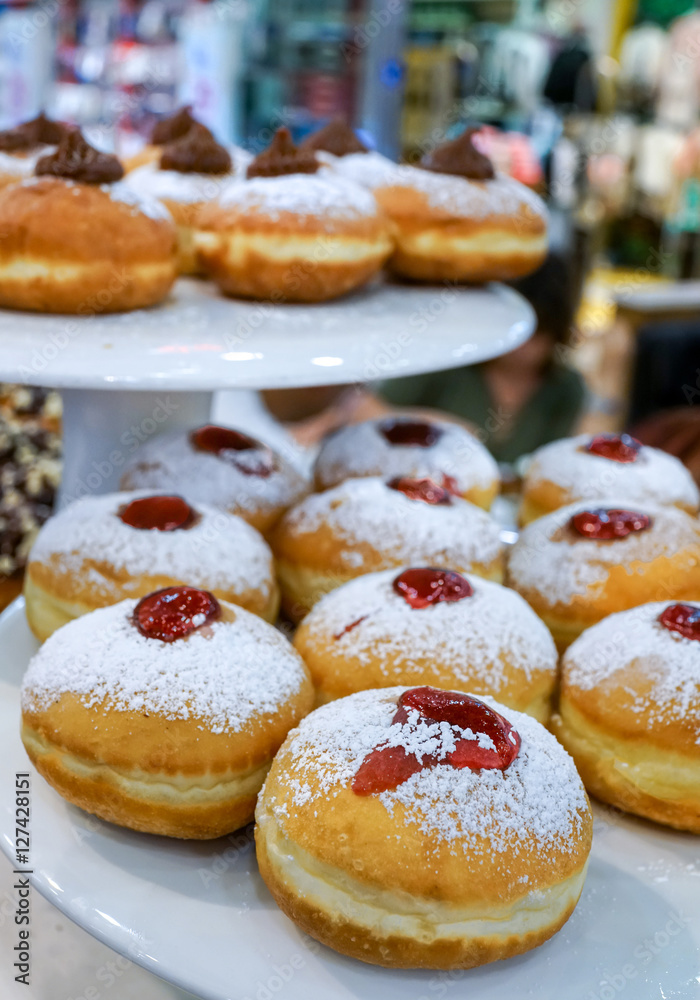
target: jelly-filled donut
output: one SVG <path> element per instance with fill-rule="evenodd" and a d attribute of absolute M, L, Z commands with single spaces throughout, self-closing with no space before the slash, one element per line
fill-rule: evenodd
<path fill-rule="evenodd" d="M 252 820 L 256 797 L 274 755 L 289 730 L 296 725 L 313 704 L 313 690 L 304 663 L 281 633 L 258 617 L 193 587 L 173 587 L 94 611 L 66 624 L 48 639 L 31 661 L 22 685 L 22 739 L 35 768 L 68 801 L 104 819 L 135 830 L 181 838 L 210 839 L 229 833 Z"/>
<path fill-rule="evenodd" d="M 260 534 L 238 516 L 198 503 L 189 503 L 180 496 L 140 492 L 110 494 L 80 499 L 59 512 L 45 524 L 32 549 L 25 577 L 26 614 L 32 631 L 42 640 L 71 619 L 127 598 L 140 597 L 155 590 L 185 583 L 208 590 L 219 598 L 243 607 L 271 622 L 276 618 L 279 602 L 271 552 Z"/>
<path fill-rule="evenodd" d="M 285 611 L 294 620 L 299 620 L 323 595 L 355 577 L 384 568 L 420 563 L 476 573 L 489 579 L 502 580 L 504 556 L 499 526 L 487 513 L 428 478 L 398 477 L 389 481 L 369 477 L 347 480 L 323 493 L 310 495 L 285 513 L 269 539 L 275 555 Z"/>
<path fill-rule="evenodd" d="M 426 687 L 396 687 L 357 693 L 316 709 L 287 739 L 274 760 L 256 809 L 256 845 L 260 873 L 281 909 L 306 932 L 336 950 L 363 961 L 392 967 L 467 968 L 528 951 L 551 937 L 570 916 L 582 891 L 593 825 L 586 794 L 571 758 L 537 720 L 484 698 Z"/>
<path fill-rule="evenodd" d="M 328 436 L 322 444 L 314 468 L 315 485 L 318 490 L 325 490 L 347 479 L 364 476 L 401 477 L 429 477 L 452 492 L 487 510 L 498 492 L 500 479 L 497 464 L 485 447 L 464 427 L 454 422 L 434 417 L 427 419 L 404 414 L 397 414 L 346 426 Z"/>
<path fill-rule="evenodd" d="M 142 445 L 132 463 L 126 468 L 120 484 L 123 490 L 149 489 L 185 495 L 189 501 L 200 502 L 238 515 L 263 533 L 269 530 L 287 508 L 307 493 L 308 486 L 302 474 L 280 455 L 261 442 L 237 430 L 216 425 L 205 425 L 186 434 L 180 433 L 159 436 Z"/>
<path fill-rule="evenodd" d="M 100 152 L 87 144 L 76 128 L 67 130 L 55 153 L 42 156 L 35 165 L 35 176 L 0 190 L 0 306 L 42 312 L 90 315 L 146 307 L 164 300 L 176 277 L 176 230 L 169 212 L 159 201 L 138 195 L 121 181 L 123 169 L 116 157 Z"/>
<path fill-rule="evenodd" d="M 517 593 L 496 583 L 444 569 L 416 566 L 398 572 L 391 570 L 368 574 L 345 584 L 320 600 L 301 624 L 293 640 L 311 673 L 319 704 L 362 690 L 416 684 L 460 689 L 493 696 L 502 703 L 546 722 L 551 714 L 551 700 L 557 676 L 557 652 L 547 628 Z"/>
<path fill-rule="evenodd" d="M 680 509 L 648 503 L 639 506 L 626 499 L 602 499 L 568 505 L 531 523 L 523 530 L 510 555 L 507 573 L 508 581 L 528 602 L 549 627 L 561 652 L 586 628 L 610 614 L 658 599 L 692 600 L 700 595 L 700 522 Z"/>
<path fill-rule="evenodd" d="M 553 731 L 572 755 L 587 789 L 595 796 L 619 808 L 680 829 L 700 833 L 700 603 L 655 602 L 612 615 L 587 630 L 569 647 L 562 661 L 562 681 L 559 708 L 552 720 Z"/>
<path fill-rule="evenodd" d="M 688 469 L 676 458 L 666 452 L 642 444 L 628 434 L 601 434 L 595 436 L 581 435 L 552 442 L 535 451 L 524 479 L 519 519 L 524 524 L 577 500 L 592 500 L 613 495 L 622 495 L 638 504 L 653 503 L 676 506 L 690 513 L 697 513 L 700 503 L 700 493 Z"/>

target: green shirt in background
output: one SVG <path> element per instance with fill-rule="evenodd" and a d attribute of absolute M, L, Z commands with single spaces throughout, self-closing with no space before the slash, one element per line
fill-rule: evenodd
<path fill-rule="evenodd" d="M 446 411 L 470 422 L 480 430 L 480 438 L 499 463 L 512 463 L 549 441 L 572 435 L 583 410 L 586 393 L 584 382 L 579 373 L 563 365 L 553 364 L 532 396 L 516 415 L 506 413 L 492 400 L 483 373 L 483 365 L 478 365 L 391 380 L 381 384 L 380 393 L 389 403 L 398 406 L 428 407 Z"/>

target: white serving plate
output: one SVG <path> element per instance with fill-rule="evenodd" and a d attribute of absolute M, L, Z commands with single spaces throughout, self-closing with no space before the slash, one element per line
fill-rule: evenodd
<path fill-rule="evenodd" d="M 209 843 L 173 841 L 136 834 L 102 822 L 65 803 L 34 771 L 32 778 L 31 862 L 33 886 L 73 920 L 114 949 L 168 981 L 207 1000 L 311 1000 L 437 1000 L 469 996 L 470 1000 L 651 1000 L 700 998 L 700 839 L 632 819 L 607 809 L 597 809 L 593 852 L 582 900 L 569 922 L 552 940 L 527 955 L 474 970 L 452 972 L 388 971 L 339 956 L 301 933 L 276 907 L 257 873 L 250 831 Z M 18 735 L 19 716 L 18 687 L 26 664 L 37 645 L 27 629 L 21 598 L 0 617 L 0 646 L 4 654 L 0 668 L 0 784 L 4 791 L 0 813 L 0 847 L 14 861 L 13 789 L 15 772 L 31 770 Z"/>
<path fill-rule="evenodd" d="M 398 285 L 379 281 L 336 301 L 314 305 L 275 305 L 225 298 L 208 282 L 180 278 L 166 302 L 152 309 L 102 316 L 65 316 L 0 310 L 0 379 L 61 388 L 200 392 L 226 388 L 277 388 L 367 381 L 472 364 L 512 350 L 528 338 L 534 328 L 534 314 L 527 302 L 510 288 L 496 284 L 478 288 Z"/>

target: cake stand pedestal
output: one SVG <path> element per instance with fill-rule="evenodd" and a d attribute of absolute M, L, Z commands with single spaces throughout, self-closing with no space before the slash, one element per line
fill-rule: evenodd
<path fill-rule="evenodd" d="M 420 287 L 378 282 L 342 300 L 312 306 L 268 304 L 225 299 L 206 283 L 182 278 L 165 304 L 153 309 L 105 316 L 73 317 L 0 311 L 0 380 L 57 387 L 64 397 L 64 473 L 59 503 L 87 493 L 103 493 L 117 488 L 122 466 L 133 457 L 142 442 L 163 431 L 196 426 L 208 420 L 214 389 L 268 389 L 371 381 L 475 363 L 512 350 L 527 339 L 535 326 L 531 306 L 510 289 L 496 284 L 474 290 L 449 286 Z"/>

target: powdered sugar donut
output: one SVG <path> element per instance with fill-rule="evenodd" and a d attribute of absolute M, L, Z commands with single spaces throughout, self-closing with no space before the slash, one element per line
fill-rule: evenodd
<path fill-rule="evenodd" d="M 548 246 L 548 219 L 545 205 L 537 195 L 515 179 L 495 172 L 490 162 L 471 142 L 475 130 L 467 130 L 460 137 L 439 147 L 417 166 L 388 167 L 376 164 L 377 180 L 370 186 L 377 200 L 394 224 L 396 247 L 388 266 L 398 275 L 424 281 L 465 281 L 512 280 L 534 271 L 543 262 Z"/>
<path fill-rule="evenodd" d="M 158 160 L 129 172 L 126 183 L 136 192 L 163 201 L 171 214 L 178 229 L 178 267 L 181 274 L 201 274 L 202 270 L 195 249 L 195 237 L 198 226 L 198 215 L 203 206 L 216 200 L 225 186 L 236 176 L 236 165 L 227 149 L 219 144 L 205 126 L 194 123 L 184 136 L 163 147 Z"/>
<path fill-rule="evenodd" d="M 137 830 L 181 838 L 210 839 L 230 832 L 252 820 L 255 800 L 275 752 L 288 732 L 312 706 L 313 694 L 306 667 L 282 634 L 256 616 L 217 599 L 205 591 L 182 586 L 157 592 L 138 601 L 126 600 L 75 619 L 53 634 L 30 662 L 22 687 L 22 740 L 33 763 L 46 780 L 68 801 L 111 822 Z"/>
<path fill-rule="evenodd" d="M 271 622 L 276 618 L 279 602 L 271 552 L 259 533 L 238 516 L 201 504 L 189 504 L 181 497 L 140 492 L 86 497 L 57 512 L 41 530 L 32 549 L 25 576 L 25 604 L 29 625 L 41 641 L 69 620 L 126 598 L 140 597 L 155 590 L 186 583 L 212 592 L 219 598 L 243 607 Z"/>
<path fill-rule="evenodd" d="M 571 758 L 538 721 L 492 701 L 435 689 L 397 687 L 358 693 L 318 708 L 288 737 L 276 757 L 258 801 L 256 813 L 256 845 L 260 873 L 283 911 L 309 934 L 338 951 L 370 963 L 398 967 L 467 968 L 527 951 L 549 938 L 568 919 L 581 893 L 591 841 L 592 820 L 586 795 Z"/>
<path fill-rule="evenodd" d="M 370 477 L 348 480 L 321 494 L 311 494 L 282 517 L 271 537 L 285 610 L 292 620 L 299 620 L 323 595 L 355 577 L 384 568 L 420 564 L 473 572 L 491 579 L 502 580 L 504 559 L 499 527 L 487 513 L 428 479 L 399 478 L 387 481 Z"/>
<path fill-rule="evenodd" d="M 586 628 L 610 614 L 663 598 L 680 600 L 693 599 L 700 594 L 700 523 L 680 509 L 647 503 L 642 506 L 628 500 L 608 498 L 568 505 L 529 524 L 513 547 L 508 564 L 508 582 L 523 596 L 549 627 L 560 650 L 564 649 Z"/>
<path fill-rule="evenodd" d="M 117 159 L 90 147 L 76 129 L 67 131 L 55 153 L 40 157 L 34 168 L 37 176 L 0 190 L 0 306 L 42 312 L 90 315 L 146 307 L 163 300 L 176 278 L 176 232 L 171 216 L 160 202 L 136 195 L 120 181 L 123 171 Z"/>
<path fill-rule="evenodd" d="M 376 187 L 382 181 L 386 181 L 397 170 L 397 165 L 383 155 L 369 150 L 343 118 L 336 118 L 320 129 L 306 137 L 300 144 L 300 150 L 313 152 L 317 159 L 326 169 L 322 170 L 322 174 L 342 177 L 366 187 Z"/>
<path fill-rule="evenodd" d="M 316 174 L 319 165 L 313 153 L 302 154 L 292 144 L 287 130 L 279 130 L 269 150 L 257 157 L 247 169 L 248 180 L 229 185 L 215 203 L 201 210 L 197 221 L 200 229 L 195 241 L 200 257 L 211 276 L 226 294 L 277 301 L 315 302 L 334 298 L 353 290 L 378 273 L 392 248 L 388 222 L 369 191 L 340 177 L 332 180 Z"/>
<path fill-rule="evenodd" d="M 298 628 L 293 641 L 311 672 L 319 704 L 362 690 L 403 685 L 427 685 L 491 695 L 507 706 L 529 713 L 543 723 L 549 718 L 557 670 L 557 651 L 547 628 L 518 594 L 496 583 L 452 571 L 416 567 L 398 572 L 394 569 L 365 575 L 338 588 L 320 600 Z"/>
<path fill-rule="evenodd" d="M 430 477 L 456 494 L 485 509 L 489 508 L 499 488 L 499 475 L 497 463 L 475 436 L 459 424 L 435 417 L 428 420 L 407 415 L 398 414 L 346 426 L 326 437 L 322 444 L 314 466 L 315 485 L 318 490 L 325 490 L 349 478 L 364 476 L 385 476 Z"/>
<path fill-rule="evenodd" d="M 587 788 L 596 796 L 620 808 L 678 828 L 700 833 L 700 604 L 655 602 L 612 615 L 584 632 L 567 651 L 563 659 L 559 710 L 552 720 L 555 733 L 573 757 Z"/>
<path fill-rule="evenodd" d="M 263 533 L 269 530 L 290 505 L 304 496 L 308 488 L 306 480 L 292 465 L 266 445 L 241 432 L 215 425 L 206 425 L 187 434 L 162 435 L 143 444 L 131 465 L 126 468 L 120 484 L 123 490 L 149 489 L 186 495 L 189 501 L 206 504 L 238 515 Z"/>
<path fill-rule="evenodd" d="M 552 442 L 535 451 L 525 476 L 519 517 L 522 524 L 578 500 L 590 500 L 614 494 L 623 495 L 629 500 L 642 504 L 648 502 L 673 505 L 692 513 L 697 513 L 700 503 L 700 493 L 689 471 L 678 459 L 664 451 L 643 445 L 628 435 L 601 434 L 593 437 L 581 435 Z"/>

